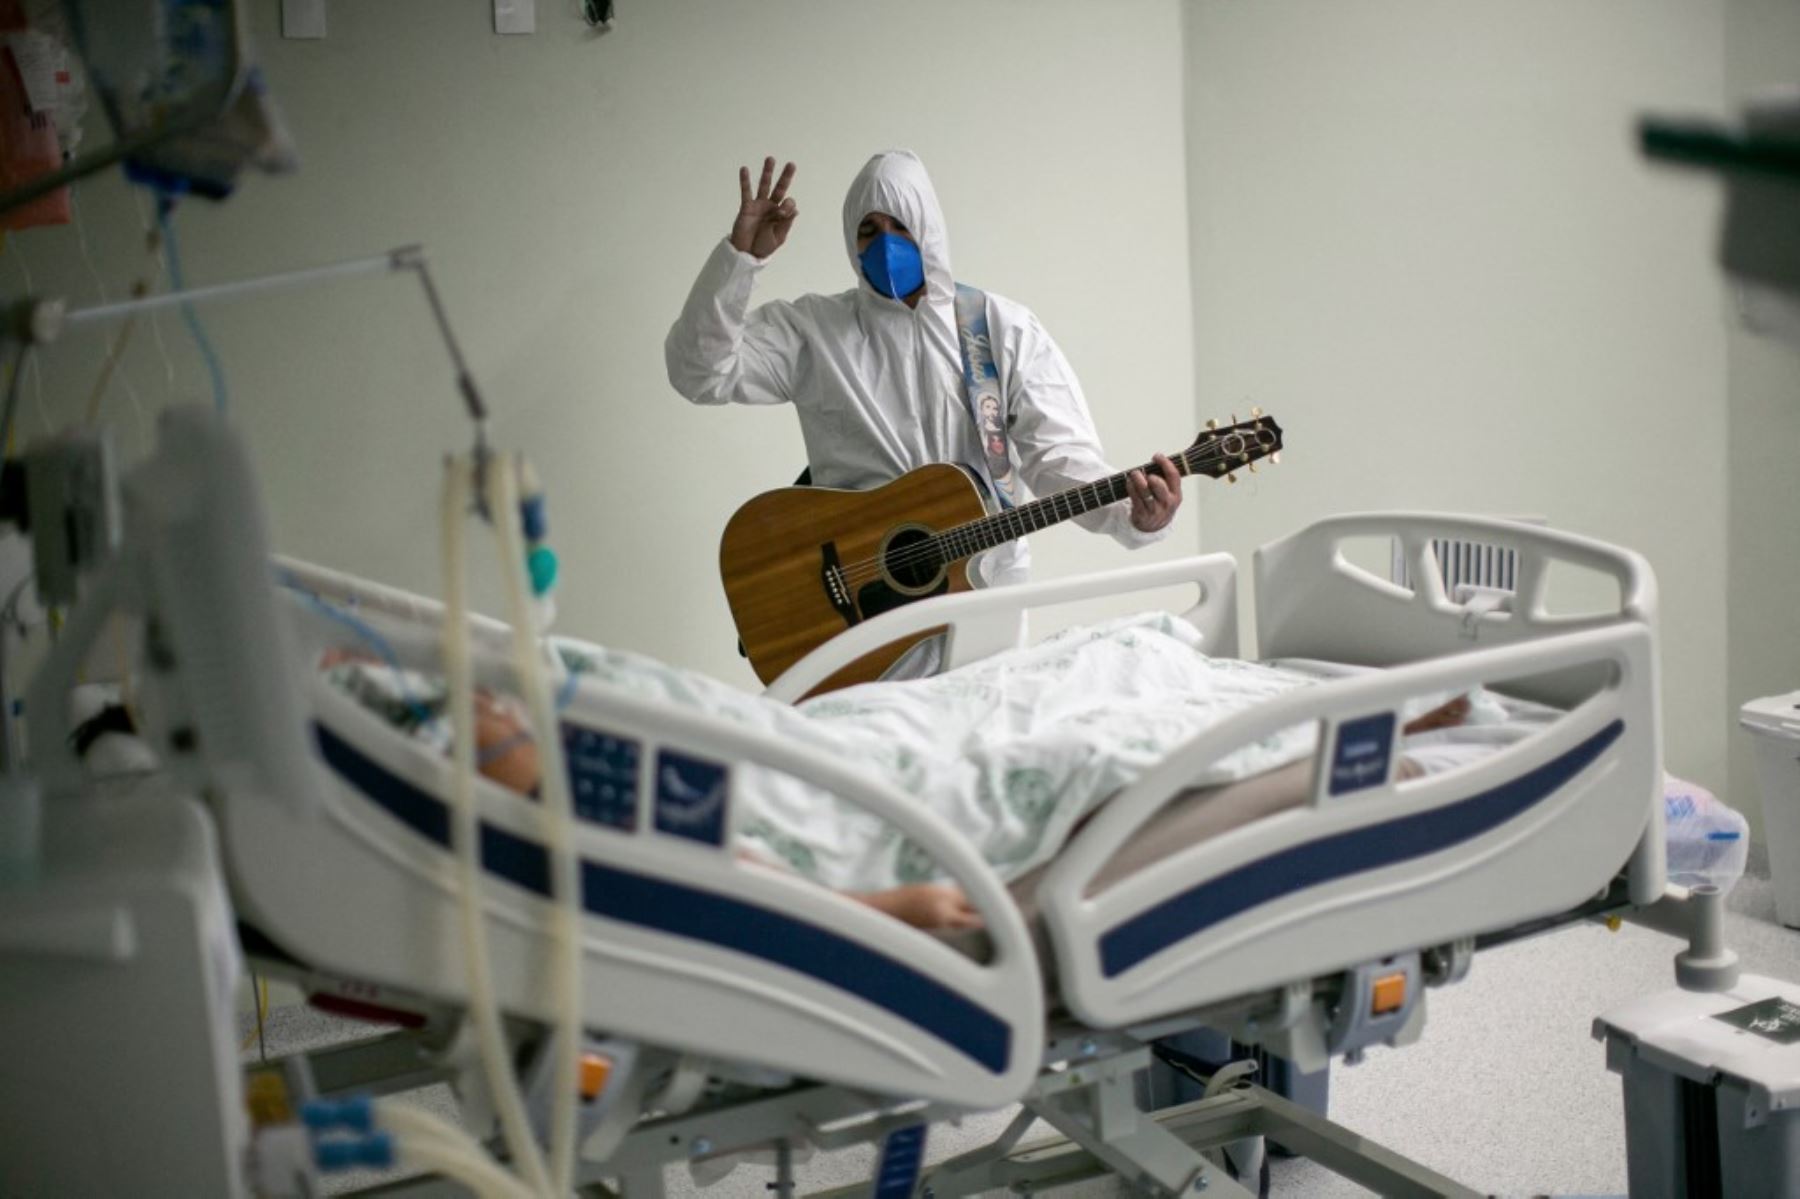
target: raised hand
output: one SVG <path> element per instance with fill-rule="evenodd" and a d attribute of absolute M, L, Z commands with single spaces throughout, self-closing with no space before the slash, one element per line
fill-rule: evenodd
<path fill-rule="evenodd" d="M 786 195 L 796 170 L 792 161 L 786 164 L 778 179 L 774 181 L 775 158 L 769 157 L 764 161 L 758 185 L 752 193 L 749 169 L 741 166 L 739 176 L 741 197 L 740 208 L 733 225 L 729 240 L 734 248 L 760 259 L 766 259 L 783 244 L 797 214 L 797 205 Z"/>

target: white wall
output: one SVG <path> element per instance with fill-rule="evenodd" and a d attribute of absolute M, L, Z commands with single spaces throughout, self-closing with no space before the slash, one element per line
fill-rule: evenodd
<path fill-rule="evenodd" d="M 1800 474 L 1795 465 L 1800 452 L 1800 348 L 1732 328 L 1729 343 L 1730 638 L 1727 705 L 1734 713 L 1746 700 L 1800 689 Z M 1800 4 L 1793 0 L 1730 0 L 1726 8 L 1726 84 L 1734 115 L 1741 102 L 1770 86 L 1800 84 Z M 1732 729 L 1729 800 L 1759 820 L 1762 803 L 1748 734 Z"/>
<path fill-rule="evenodd" d="M 754 684 L 735 643 L 716 573 L 717 536 L 732 509 L 754 492 L 790 481 L 804 457 L 790 412 L 692 409 L 667 387 L 660 344 L 695 272 L 736 211 L 736 167 L 772 153 L 798 161 L 799 226 L 765 278 L 767 298 L 851 286 L 837 215 L 846 184 L 872 151 L 908 145 L 924 157 L 945 205 L 958 277 L 1029 303 L 1061 343 L 1084 381 L 1106 446 L 1122 466 L 1187 443 L 1193 433 L 1180 24 L 1175 0 L 1110 3 L 930 0 L 898 7 L 819 0 L 622 2 L 616 31 L 594 39 L 564 3 L 539 3 L 537 36 L 496 38 L 483 0 L 338 0 L 324 42 L 281 41 L 273 1 L 250 4 L 266 72 L 305 161 L 295 177 L 250 180 L 229 203 L 179 213 L 190 284 L 424 244 L 475 371 L 499 415 L 500 439 L 529 452 L 549 487 L 553 540 L 564 561 L 560 629 Z M 389 279 L 205 311 L 231 381 L 232 409 L 253 442 L 282 551 L 437 594 L 436 510 L 441 455 L 466 443 L 446 362 L 411 284 Z M 116 295 L 141 259 L 134 207 L 111 175 L 82 188 L 84 225 L 100 275 Z M 90 301 L 96 292 L 67 230 L 13 237 L 0 266 Z M 1115 544 L 1067 525 L 1033 539 L 1042 577 L 1127 561 Z M 53 423 L 78 412 L 91 385 L 97 342 L 57 349 L 42 394 Z M 128 355 L 145 406 L 163 403 L 167 389 L 153 339 L 140 331 Z M 184 396 L 202 396 L 206 379 L 178 321 L 159 322 Z M 116 391 L 105 405 L 134 449 L 141 443 L 127 396 Z M 1198 537 L 1192 515 L 1153 556 L 1192 552 Z M 44 429 L 28 396 L 26 433 Z"/>
<path fill-rule="evenodd" d="M 1253 547 L 1330 512 L 1395 507 L 1546 516 L 1553 525 L 1615 541 L 1648 555 L 1662 583 L 1667 751 L 1670 769 L 1722 788 L 1725 774 L 1725 339 L 1717 274 L 1710 258 L 1718 202 L 1708 186 L 1645 166 L 1633 145 L 1634 120 L 1646 110 L 1717 110 L 1722 94 L 1722 6 L 1688 0 L 1421 4 L 1382 0 L 1327 5 L 1268 0 L 1254 5 L 1207 1 L 1190 7 L 1188 104 L 1197 395 L 1203 412 L 1260 404 L 1284 422 L 1291 450 L 1253 486 L 1203 492 L 1204 546 L 1249 554 Z"/>
<path fill-rule="evenodd" d="M 550 485 L 554 539 L 565 561 L 561 628 L 749 683 L 715 578 L 716 533 L 741 498 L 792 477 L 802 450 L 789 413 L 690 409 L 666 387 L 659 345 L 695 269 L 732 216 L 736 165 L 772 152 L 799 161 L 800 226 L 767 275 L 767 296 L 847 286 L 836 215 L 844 183 L 873 149 L 910 144 L 931 166 L 950 219 L 958 275 L 1036 307 L 1082 374 L 1107 445 L 1121 465 L 1186 440 L 1199 418 L 1263 405 L 1290 431 L 1284 466 L 1231 489 L 1198 482 L 1165 556 L 1203 545 L 1240 553 L 1324 513 L 1385 505 L 1528 513 L 1647 552 L 1663 582 L 1669 756 L 1673 768 L 1722 789 L 1734 702 L 1792 682 L 1760 678 L 1758 650 L 1725 632 L 1727 546 L 1768 532 L 1744 492 L 1728 535 L 1725 306 L 1712 256 L 1717 188 L 1640 161 L 1631 128 L 1643 111 L 1720 110 L 1726 91 L 1725 0 L 1308 3 L 929 1 L 900 9 L 820 0 L 624 2 L 617 31 L 594 40 L 561 4 L 541 4 L 536 37 L 496 38 L 484 3 L 339 2 L 325 42 L 282 42 L 273 3 L 251 4 L 265 68 L 305 158 L 296 177 L 252 180 L 227 204 L 180 214 L 190 280 L 200 283 L 424 242 L 507 442 L 528 450 Z M 466 439 L 425 309 L 407 283 L 385 280 L 206 311 L 262 470 L 281 549 L 435 593 L 438 462 Z M 138 209 L 110 174 L 78 193 L 96 272 L 115 295 L 139 272 Z M 69 230 L 10 237 L 0 276 L 92 300 L 97 290 Z M 86 403 L 98 344 L 68 342 L 42 378 L 43 415 L 60 424 Z M 1041 576 L 1126 561 L 1112 543 L 1066 527 L 1035 538 Z M 1747 14 L 1787 20 L 1791 2 L 1733 0 L 1733 88 L 1770 49 Z M 178 321 L 159 321 L 181 396 L 201 398 L 206 379 Z M 127 359 L 145 407 L 167 400 L 163 364 L 145 329 Z M 1733 619 L 1773 621 L 1790 593 L 1739 579 Z M 1735 457 L 1774 453 L 1754 425 L 1733 424 Z M 115 388 L 103 409 L 141 447 L 130 400 Z M 1736 399 L 1762 348 L 1731 358 Z M 25 433 L 45 428 L 28 385 Z"/>

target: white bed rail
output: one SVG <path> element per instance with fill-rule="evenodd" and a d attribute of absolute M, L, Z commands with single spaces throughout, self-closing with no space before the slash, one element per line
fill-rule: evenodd
<path fill-rule="evenodd" d="M 392 656 L 389 664 L 430 674 L 441 673 L 444 606 L 440 601 L 294 559 L 272 556 L 275 579 L 294 619 L 301 646 L 315 660 L 319 651 L 354 641 Z M 511 656 L 511 627 L 496 618 L 472 612 L 468 614 L 471 644 L 479 649 L 472 663 L 477 686 L 517 691 L 520 686 Z M 546 639 L 545 660 L 547 673 L 559 686 L 567 680 L 567 667 L 553 648 L 561 639 L 553 635 Z"/>
<path fill-rule="evenodd" d="M 1263 658 L 1314 658 L 1385 667 L 1485 646 L 1512 644 L 1556 634 L 1632 621 L 1656 628 L 1657 592 L 1653 572 L 1642 556 L 1591 538 L 1506 520 L 1436 513 L 1378 512 L 1331 517 L 1260 548 L 1254 557 L 1257 655 Z M 1505 603 L 1464 602 L 1446 593 L 1430 543 L 1436 538 L 1481 542 L 1514 550 L 1518 556 L 1517 590 Z M 1551 569 L 1557 562 L 1607 576 L 1618 586 L 1617 608 L 1577 615 L 1551 613 L 1545 598 Z M 1370 537 L 1400 541 L 1414 586 L 1409 590 L 1350 563 L 1344 551 L 1346 541 Z M 1591 689 L 1591 678 L 1560 671 L 1524 689 L 1526 696 L 1562 706 Z"/>
<path fill-rule="evenodd" d="M 846 665 L 901 637 L 947 625 L 946 667 L 955 667 L 1023 644 L 1026 613 L 1032 609 L 1190 584 L 1199 592 L 1193 603 L 1178 614 L 1201 630 L 1203 649 L 1215 656 L 1237 655 L 1236 560 L 1229 554 L 1217 553 L 1014 586 L 975 590 L 925 600 L 883 613 L 847 629 L 794 664 L 767 688 L 765 695 L 793 703 Z"/>
<path fill-rule="evenodd" d="M 1628 860 L 1633 902 L 1651 902 L 1664 883 L 1654 642 L 1646 623 L 1616 620 L 1611 627 L 1558 634 L 1520 645 L 1480 650 L 1301 688 L 1231 717 L 1196 737 L 1104 806 L 1048 870 L 1038 894 L 1056 953 L 1063 995 L 1074 1013 L 1097 1027 L 1114 1027 L 1570 909 L 1601 891 Z M 1321 728 L 1311 802 L 1191 846 L 1092 896 L 1093 879 L 1114 854 L 1205 767 L 1238 748 L 1308 721 Z M 1472 765 L 1425 778 L 1398 781 L 1400 708 L 1404 701 L 1520 676 L 1579 669 L 1607 682 L 1547 728 Z M 1386 719 L 1390 738 L 1379 775 L 1334 796 L 1334 775 L 1350 742 Z"/>
<path fill-rule="evenodd" d="M 445 610 L 443 602 L 292 558 L 276 555 L 270 557 L 277 582 L 288 588 L 310 595 L 354 613 L 373 612 L 435 636 L 440 635 Z M 473 640 L 503 651 L 510 643 L 511 630 L 503 621 L 471 612 L 469 619 Z"/>
<path fill-rule="evenodd" d="M 805 745 L 691 709 L 577 681 L 560 716 L 567 745 L 587 735 L 633 744 L 636 789 L 631 828 L 608 827 L 585 811 L 577 832 L 584 873 L 587 1020 L 591 1026 L 679 1051 L 758 1065 L 881 1092 L 986 1107 L 1016 1100 L 1037 1073 L 1043 1033 L 1043 989 L 1038 962 L 1022 917 L 996 874 L 949 824 L 887 784 Z M 324 760 L 332 774 L 323 819 L 301 821 L 250 796 L 228 799 L 224 839 L 242 881 L 241 903 L 265 932 L 319 969 L 453 999 L 464 986 L 450 900 L 457 882 L 450 855 L 424 831 L 436 827 L 432 802 L 447 796 L 449 763 L 315 679 L 314 698 Z M 789 774 L 876 816 L 921 847 L 964 890 L 992 937 L 994 954 L 982 963 L 848 896 L 733 854 L 730 822 L 739 772 L 753 764 Z M 496 985 L 507 1011 L 545 1018 L 546 903 L 503 874 L 486 888 Z M 431 671 L 442 609 L 433 601 L 285 562 L 286 581 L 333 605 L 349 603 L 404 664 Z M 661 828 L 661 771 L 667 754 L 725 769 L 727 811 L 717 844 Z M 485 834 L 507 845 L 515 862 L 545 842 L 539 806 L 484 780 L 476 782 Z M 311 647 L 357 640 L 302 597 L 292 603 Z M 846 965 L 861 962 L 873 976 L 886 970 L 918 1011 L 871 989 Z M 509 686 L 512 668 L 496 653 L 478 653 L 477 679 Z M 407 920 L 345 924 L 351 911 L 407 912 Z M 384 788 L 406 800 L 384 806 L 376 794 Z"/>

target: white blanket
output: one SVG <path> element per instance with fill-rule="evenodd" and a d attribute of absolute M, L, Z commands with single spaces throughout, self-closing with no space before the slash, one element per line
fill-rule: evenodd
<path fill-rule="evenodd" d="M 790 707 L 629 652 L 561 642 L 563 652 L 587 678 L 643 696 L 694 706 L 788 737 L 855 763 L 926 805 L 966 836 L 1005 879 L 1043 863 L 1063 844 L 1077 819 L 1192 737 L 1246 706 L 1315 680 L 1300 672 L 1202 654 L 1196 629 L 1167 613 L 1152 613 L 1062 632 L 1030 648 L 999 655 L 924 681 L 866 683 Z M 737 768 L 733 822 L 737 844 L 835 888 L 860 891 L 931 880 L 940 874 L 920 849 L 875 817 L 791 777 L 758 766 Z M 1309 724 L 1242 748 L 1191 782 L 1202 787 L 1245 778 L 1311 755 L 1317 730 Z"/>

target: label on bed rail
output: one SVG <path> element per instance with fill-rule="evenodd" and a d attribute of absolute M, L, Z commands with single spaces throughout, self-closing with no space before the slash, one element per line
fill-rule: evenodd
<path fill-rule="evenodd" d="M 655 826 L 661 832 L 720 846 L 724 845 L 726 802 L 728 780 L 726 768 L 722 765 L 669 750 L 660 750 L 657 756 L 654 788 L 655 802 Z"/>
<path fill-rule="evenodd" d="M 1329 796 L 1337 796 L 1384 784 L 1388 777 L 1393 746 L 1396 718 L 1394 713 L 1388 712 L 1344 722 L 1338 725 L 1330 762 Z"/>
<path fill-rule="evenodd" d="M 566 722 L 562 726 L 564 750 L 573 803 L 579 819 L 625 831 L 634 831 L 637 822 L 638 768 L 640 746 L 635 740 Z"/>
<path fill-rule="evenodd" d="M 879 1168 L 875 1174 L 871 1199 L 908 1199 L 913 1194 L 923 1163 L 927 1126 L 923 1123 L 895 1130 L 884 1141 Z"/>

